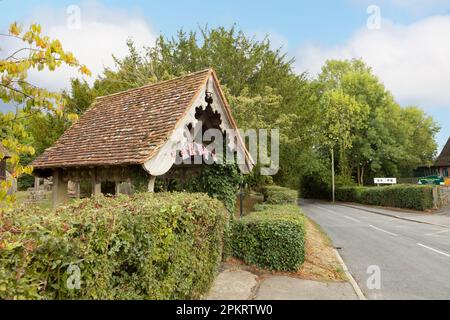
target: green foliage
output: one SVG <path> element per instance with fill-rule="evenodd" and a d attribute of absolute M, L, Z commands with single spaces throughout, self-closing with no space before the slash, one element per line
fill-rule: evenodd
<path fill-rule="evenodd" d="M 419 210 L 423 211 L 427 209 L 433 208 L 433 186 L 405 185 L 394 185 L 396 186 L 376 187 L 339 187 L 336 191 L 336 199 L 339 201 L 345 201 L 356 202 L 364 204 L 382 206 L 394 207 Z"/>
<path fill-rule="evenodd" d="M 304 223 L 304 218 L 298 206 L 294 205 L 265 205 L 265 207 L 258 206 L 263 211 L 255 212 L 239 220 L 233 221 L 232 228 L 231 247 L 234 256 L 243 260 L 247 263 L 271 270 L 284 271 L 297 271 L 304 261 L 305 230 Z"/>
<path fill-rule="evenodd" d="M 132 41 L 128 41 L 129 54 L 121 59 L 115 58 L 116 68 L 105 69 L 92 86 L 82 81 L 74 80 L 70 91 L 63 93 L 69 111 L 81 115 L 95 97 L 117 92 L 212 67 L 216 71 L 239 127 L 245 129 L 280 129 L 280 169 L 272 181 L 297 190 L 300 179 L 304 197 L 329 198 L 330 168 L 330 146 L 334 147 L 337 172 L 342 176 L 363 184 L 375 176 L 409 176 L 417 166 L 431 163 L 438 147 L 433 139 L 439 128 L 432 118 L 416 107 L 401 108 L 370 68 L 361 60 L 341 61 L 333 60 L 326 62 L 319 77 L 312 80 L 304 74 L 299 75 L 294 71 L 293 62 L 280 50 L 273 50 L 268 39 L 259 41 L 234 27 L 228 28 L 218 27 L 213 29 L 205 28 L 190 32 L 179 31 L 174 38 L 159 37 L 154 45 L 144 49 L 136 48 Z M 69 122 L 65 121 L 57 128 L 48 125 L 42 126 L 56 132 L 41 140 L 53 140 Z M 266 177 L 253 175 L 248 178 L 249 185 L 259 187 L 266 182 Z M 41 145 L 48 145 L 48 141 L 35 141 Z"/>
<path fill-rule="evenodd" d="M 23 175 L 17 179 L 17 186 L 19 191 L 25 191 L 29 189 L 30 188 L 34 187 L 34 176 L 30 175 L 26 174 L 28 175 Z"/>
<path fill-rule="evenodd" d="M 349 176 L 356 176 L 356 182 L 362 184 L 377 176 L 410 176 L 417 166 L 428 164 L 433 161 L 437 147 L 435 140 L 435 134 L 440 130 L 434 120 L 416 107 L 402 108 L 394 99 L 392 95 L 364 62 L 360 60 L 341 61 L 333 60 L 326 62 L 318 79 L 318 93 L 322 100 L 330 92 L 340 92 L 359 106 L 360 112 L 355 114 L 351 118 L 351 130 L 347 130 L 349 126 L 338 132 L 338 136 L 345 132 L 344 141 L 348 142 L 347 146 L 339 145 L 338 156 L 338 163 L 342 174 Z M 341 113 L 338 108 L 333 107 L 336 111 L 331 118 L 338 118 Z"/>
<path fill-rule="evenodd" d="M 132 187 L 132 192 L 135 193 L 148 192 L 149 174 L 140 166 L 136 166 L 131 170 L 129 172 L 129 177 L 131 181 Z"/>
<path fill-rule="evenodd" d="M 131 198 L 124 196 L 114 198 L 98 197 L 94 199 L 79 201 L 75 204 L 59 208 L 56 212 L 43 210 L 39 208 L 19 207 L 3 211 L 0 216 L 0 227 L 2 234 L 0 241 L 0 299 L 198 299 L 209 289 L 218 269 L 222 253 L 224 231 L 228 224 L 228 214 L 220 202 L 202 194 L 138 194 Z M 81 269 L 81 288 L 70 290 L 66 284 L 72 274 L 67 269 L 72 265 Z"/>
<path fill-rule="evenodd" d="M 7 34 L 0 34 L 0 39 L 8 39 L 17 41 L 18 46 L 14 52 L 10 52 L 0 57 L 0 100 L 5 104 L 9 104 L 17 106 L 15 112 L 0 113 L 0 141 L 13 155 L 7 159 L 13 178 L 17 178 L 24 174 L 31 174 L 32 168 L 21 163 L 21 155 L 34 155 L 36 149 L 27 141 L 28 133 L 22 121 L 40 112 L 49 112 L 58 116 L 66 116 L 72 120 L 74 117 L 64 111 L 65 102 L 61 95 L 35 85 L 28 81 L 28 76 L 31 70 L 42 71 L 46 69 L 53 71 L 62 66 L 70 66 L 78 69 L 80 74 L 91 75 L 86 66 L 80 64 L 73 54 L 64 50 L 60 41 L 43 35 L 41 26 L 37 24 L 31 24 L 28 30 L 23 30 L 22 26 L 17 23 L 12 23 Z M 0 201 L 12 202 L 15 197 L 7 195 L 6 190 L 11 187 L 11 181 L 0 181 Z M 4 159 L 4 155 L 0 155 L 0 160 Z M 0 48 L 0 52 L 4 52 L 4 48 Z"/>
<path fill-rule="evenodd" d="M 325 161 L 314 159 L 315 166 L 310 169 L 300 176 L 299 187 L 300 193 L 303 198 L 310 199 L 331 199 L 331 171 L 329 166 L 325 165 Z"/>
<path fill-rule="evenodd" d="M 229 28 L 218 27 L 213 29 L 205 28 L 190 32 L 179 31 L 175 37 L 167 38 L 162 35 L 153 46 L 140 50 L 130 41 L 128 42 L 129 54 L 122 59 L 115 59 L 116 65 L 114 69 L 106 69 L 90 89 L 80 82 L 73 82 L 71 92 L 66 98 L 69 106 L 77 105 L 82 112 L 86 107 L 86 102 L 93 97 L 113 93 L 209 68 L 214 68 L 220 80 L 239 127 L 246 129 L 266 129 L 279 128 L 281 137 L 280 156 L 281 169 L 274 180 L 284 185 L 294 187 L 304 163 L 299 161 L 313 143 L 311 135 L 315 134 L 313 130 L 305 130 L 305 126 L 313 126 L 319 116 L 320 110 L 316 107 L 315 87 L 307 79 L 305 75 L 297 75 L 293 69 L 293 61 L 288 59 L 280 50 L 273 50 L 268 38 L 260 41 L 233 27 Z M 262 185 L 266 177 L 253 175 L 251 185 Z"/>
<path fill-rule="evenodd" d="M 338 187 L 336 190 L 336 199 L 337 201 L 350 202 L 360 202 L 361 200 L 361 195 L 362 191 L 366 189 L 368 187 L 352 186 L 344 186 L 342 187 Z"/>
<path fill-rule="evenodd" d="M 282 187 L 278 186 L 267 186 L 262 189 L 263 196 L 264 194 L 264 199 L 265 203 L 270 204 L 297 204 L 298 196 L 297 191 Z"/>
<path fill-rule="evenodd" d="M 236 196 L 239 189 L 239 186 L 242 182 L 242 176 L 235 165 L 224 165 L 215 164 L 211 165 L 207 165 L 203 166 L 200 174 L 190 179 L 185 185 L 186 192 L 197 192 L 206 193 L 210 196 L 223 202 L 225 206 L 230 213 L 234 212 L 236 207 Z"/>

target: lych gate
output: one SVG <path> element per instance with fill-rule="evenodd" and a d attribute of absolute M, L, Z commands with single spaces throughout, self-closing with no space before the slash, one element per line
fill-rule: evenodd
<path fill-rule="evenodd" d="M 214 157 L 214 150 L 208 150 L 205 146 L 192 140 L 196 134 L 202 134 L 209 129 L 215 129 L 223 135 L 226 129 L 238 129 L 214 71 L 209 69 L 167 81 L 98 98 L 86 112 L 56 143 L 33 162 L 34 174 L 38 177 L 53 177 L 53 206 L 67 202 L 69 181 L 77 197 L 88 184 L 89 193 L 95 196 L 101 193 L 131 193 L 136 183 L 145 183 L 148 191 L 153 193 L 156 176 L 168 179 L 176 177 L 182 184 L 185 178 L 199 171 L 205 157 Z M 252 171 L 253 163 L 240 136 L 236 135 L 236 143 L 230 145 L 235 153 L 243 160 L 238 167 L 244 172 Z M 193 165 L 182 159 L 200 157 Z"/>

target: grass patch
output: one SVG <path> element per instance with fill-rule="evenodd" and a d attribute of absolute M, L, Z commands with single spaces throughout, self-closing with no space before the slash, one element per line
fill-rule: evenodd
<path fill-rule="evenodd" d="M 52 208 L 52 192 L 47 192 L 47 199 L 45 200 L 30 204 L 36 206 L 42 209 L 48 209 Z M 18 204 L 28 204 L 28 198 L 30 193 L 27 191 L 19 191 L 15 193 L 17 205 Z"/>
<path fill-rule="evenodd" d="M 297 274 L 302 278 L 311 280 L 326 281 L 347 281 L 346 276 L 336 256 L 331 240 L 325 232 L 320 226 L 307 217 L 305 223 L 307 238 L 306 236 L 305 253 L 305 262 Z"/>

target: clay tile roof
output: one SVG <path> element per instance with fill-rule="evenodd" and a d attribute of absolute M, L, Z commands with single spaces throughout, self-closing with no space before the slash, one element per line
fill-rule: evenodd
<path fill-rule="evenodd" d="M 447 143 L 442 151 L 440 155 L 437 159 L 435 163 L 435 166 L 440 167 L 444 167 L 449 166 L 450 168 L 450 137 Z"/>
<path fill-rule="evenodd" d="M 1 142 L 0 143 L 0 153 L 4 155 L 6 159 L 7 158 L 11 156 L 11 155 L 9 151 L 3 146 Z"/>
<path fill-rule="evenodd" d="M 141 164 L 149 160 L 172 133 L 177 123 L 183 116 L 199 93 L 201 88 L 213 72 L 212 68 L 174 79 L 98 98 L 77 123 L 64 133 L 54 146 L 48 149 L 31 164 L 36 168 L 41 169 L 56 167 L 93 166 Z"/>

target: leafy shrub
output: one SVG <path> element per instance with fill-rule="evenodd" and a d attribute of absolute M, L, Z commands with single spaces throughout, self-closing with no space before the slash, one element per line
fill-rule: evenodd
<path fill-rule="evenodd" d="M 19 191 L 25 191 L 29 189 L 30 188 L 34 187 L 34 176 L 26 174 L 24 174 L 17 179 L 17 187 Z"/>
<path fill-rule="evenodd" d="M 405 185 L 394 185 L 396 186 L 376 187 L 353 187 L 337 188 L 337 199 L 341 201 L 349 201 L 372 205 L 394 207 L 419 210 L 422 211 L 433 207 L 433 186 Z"/>
<path fill-rule="evenodd" d="M 331 177 L 325 177 L 323 173 L 319 172 L 314 173 L 306 174 L 301 177 L 299 189 L 301 194 L 303 198 L 308 199 L 325 199 L 329 200 L 332 196 Z"/>
<path fill-rule="evenodd" d="M 197 176 L 190 179 L 185 186 L 187 192 L 199 192 L 206 193 L 210 196 L 223 202 L 228 211 L 231 213 L 235 211 L 236 203 L 236 196 L 239 186 L 243 179 L 236 165 L 226 165 L 212 164 L 214 165 L 203 166 L 201 173 Z"/>
<path fill-rule="evenodd" d="M 361 195 L 362 191 L 366 188 L 358 186 L 357 186 L 349 186 L 345 187 L 337 187 L 336 190 L 336 199 L 337 201 L 350 202 L 360 202 Z"/>
<path fill-rule="evenodd" d="M 263 188 L 262 192 L 264 196 L 264 201 L 268 204 L 296 204 L 297 202 L 297 192 L 293 190 L 286 188 L 278 186 L 267 186 Z"/>
<path fill-rule="evenodd" d="M 231 246 L 234 256 L 243 260 L 247 263 L 263 268 L 280 271 L 297 271 L 304 261 L 304 244 L 305 238 L 304 217 L 299 208 L 295 205 L 265 205 L 257 207 L 264 210 L 255 212 L 239 220 L 234 221 L 232 225 L 232 231 Z"/>
<path fill-rule="evenodd" d="M 221 203 L 203 194 L 162 194 L 138 194 L 131 198 L 124 196 L 113 198 L 100 197 L 81 201 L 53 212 L 37 208 L 21 207 L 2 212 L 0 218 L 0 299 L 197 299 L 208 289 L 216 274 L 221 258 L 224 232 L 228 223 L 228 214 Z M 73 275 L 69 270 L 69 265 L 81 271 L 81 288 L 70 290 L 67 285 Z"/>

